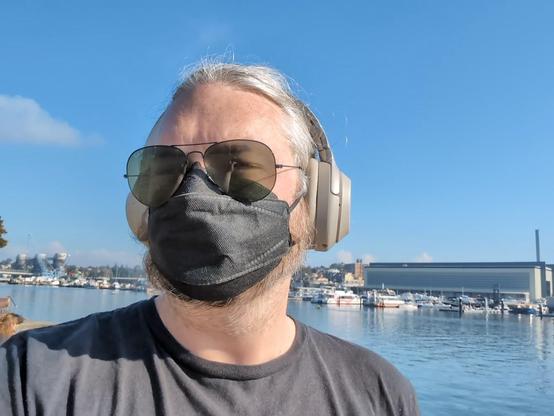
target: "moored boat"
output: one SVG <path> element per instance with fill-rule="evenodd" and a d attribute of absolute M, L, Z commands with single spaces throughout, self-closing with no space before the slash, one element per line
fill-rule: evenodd
<path fill-rule="evenodd" d="M 327 296 L 325 303 L 330 304 L 343 305 L 361 305 L 361 298 L 357 295 L 351 292 L 337 291 L 332 294 Z"/>
<path fill-rule="evenodd" d="M 378 291 L 376 290 L 371 291 L 368 295 L 367 299 L 364 304 L 367 306 L 382 308 L 399 308 L 400 306 L 405 304 L 405 301 L 393 291 L 388 289 Z"/>
<path fill-rule="evenodd" d="M 534 306 L 527 304 L 517 304 L 519 305 L 512 306 L 509 311 L 509 313 L 515 314 L 532 315 L 537 314 L 537 310 Z"/>

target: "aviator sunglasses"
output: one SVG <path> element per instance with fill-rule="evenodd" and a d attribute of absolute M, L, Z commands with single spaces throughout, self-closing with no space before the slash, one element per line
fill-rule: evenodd
<path fill-rule="evenodd" d="M 131 192 L 135 198 L 143 204 L 151 208 L 158 207 L 168 201 L 180 186 L 190 166 L 189 155 L 196 153 L 202 155 L 206 172 L 210 180 L 225 194 L 242 202 L 254 202 L 265 198 L 272 190 L 276 181 L 277 170 L 282 168 L 301 169 L 300 166 L 277 164 L 272 150 L 263 143 L 252 140 L 241 139 L 221 142 L 212 142 L 197 144 L 175 145 L 161 145 L 147 146 L 134 151 L 128 158 L 125 177 L 128 181 Z M 202 152 L 194 150 L 188 153 L 181 148 L 200 145 L 210 145 Z"/>

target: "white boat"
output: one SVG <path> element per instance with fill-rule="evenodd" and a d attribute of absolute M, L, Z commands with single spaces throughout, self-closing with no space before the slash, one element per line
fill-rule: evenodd
<path fill-rule="evenodd" d="M 433 309 L 435 308 L 435 304 L 433 302 L 429 301 L 420 301 L 422 302 L 417 302 L 417 304 L 418 308 L 427 309 Z"/>
<path fill-rule="evenodd" d="M 326 289 L 320 289 L 319 291 L 314 294 L 310 300 L 311 303 L 318 304 L 326 304 L 328 303 L 328 299 L 334 296 L 335 291 L 334 290 Z"/>
<path fill-rule="evenodd" d="M 403 304 L 399 305 L 399 308 L 405 310 L 418 310 L 418 306 L 416 303 L 410 302 L 406 302 Z"/>
<path fill-rule="evenodd" d="M 111 287 L 110 282 L 109 284 L 108 280 L 105 279 L 99 282 L 97 287 L 100 289 L 110 289 Z"/>
<path fill-rule="evenodd" d="M 300 302 L 303 298 L 301 294 L 297 291 L 290 291 L 288 295 L 288 300 L 296 300 L 294 301 L 300 300 Z"/>
<path fill-rule="evenodd" d="M 327 295 L 322 292 L 313 295 L 310 301 L 311 303 L 316 304 L 320 304 L 327 303 Z"/>
<path fill-rule="evenodd" d="M 418 308 L 425 309 L 437 309 L 449 307 L 449 305 L 440 302 L 436 303 L 432 301 L 423 301 L 419 302 L 419 301 L 415 304 L 417 304 Z"/>
<path fill-rule="evenodd" d="M 341 290 L 337 290 L 332 294 L 327 296 L 324 303 L 331 304 L 335 304 L 340 306 L 349 305 L 361 305 L 361 298 L 357 295 L 351 292 L 345 292 Z"/>
<path fill-rule="evenodd" d="M 383 308 L 399 308 L 400 306 L 405 304 L 405 301 L 392 290 L 382 290 L 380 291 L 374 290 L 368 294 L 367 300 L 365 304 L 368 306 Z"/>
<path fill-rule="evenodd" d="M 483 308 L 477 308 L 464 306 L 463 311 L 463 313 L 484 313 L 487 311 Z"/>

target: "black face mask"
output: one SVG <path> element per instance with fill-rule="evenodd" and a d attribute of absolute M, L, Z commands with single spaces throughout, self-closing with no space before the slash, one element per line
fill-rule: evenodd
<path fill-rule="evenodd" d="M 280 260 L 289 250 L 293 243 L 289 231 L 289 218 L 291 210 L 286 202 L 279 200 L 272 192 L 264 199 L 251 203 L 243 203 L 223 194 L 201 169 L 193 167 L 173 197 L 163 205 L 149 210 L 148 230 L 151 256 L 154 263 L 176 290 L 189 297 L 201 300 L 225 300 L 236 296 L 260 281 L 279 264 Z"/>

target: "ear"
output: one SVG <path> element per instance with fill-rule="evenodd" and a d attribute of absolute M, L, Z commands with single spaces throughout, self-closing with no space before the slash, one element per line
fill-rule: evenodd
<path fill-rule="evenodd" d="M 128 224 L 132 232 L 138 240 L 144 243 L 148 242 L 148 207 L 141 203 L 129 192 L 126 202 L 126 216 Z"/>

